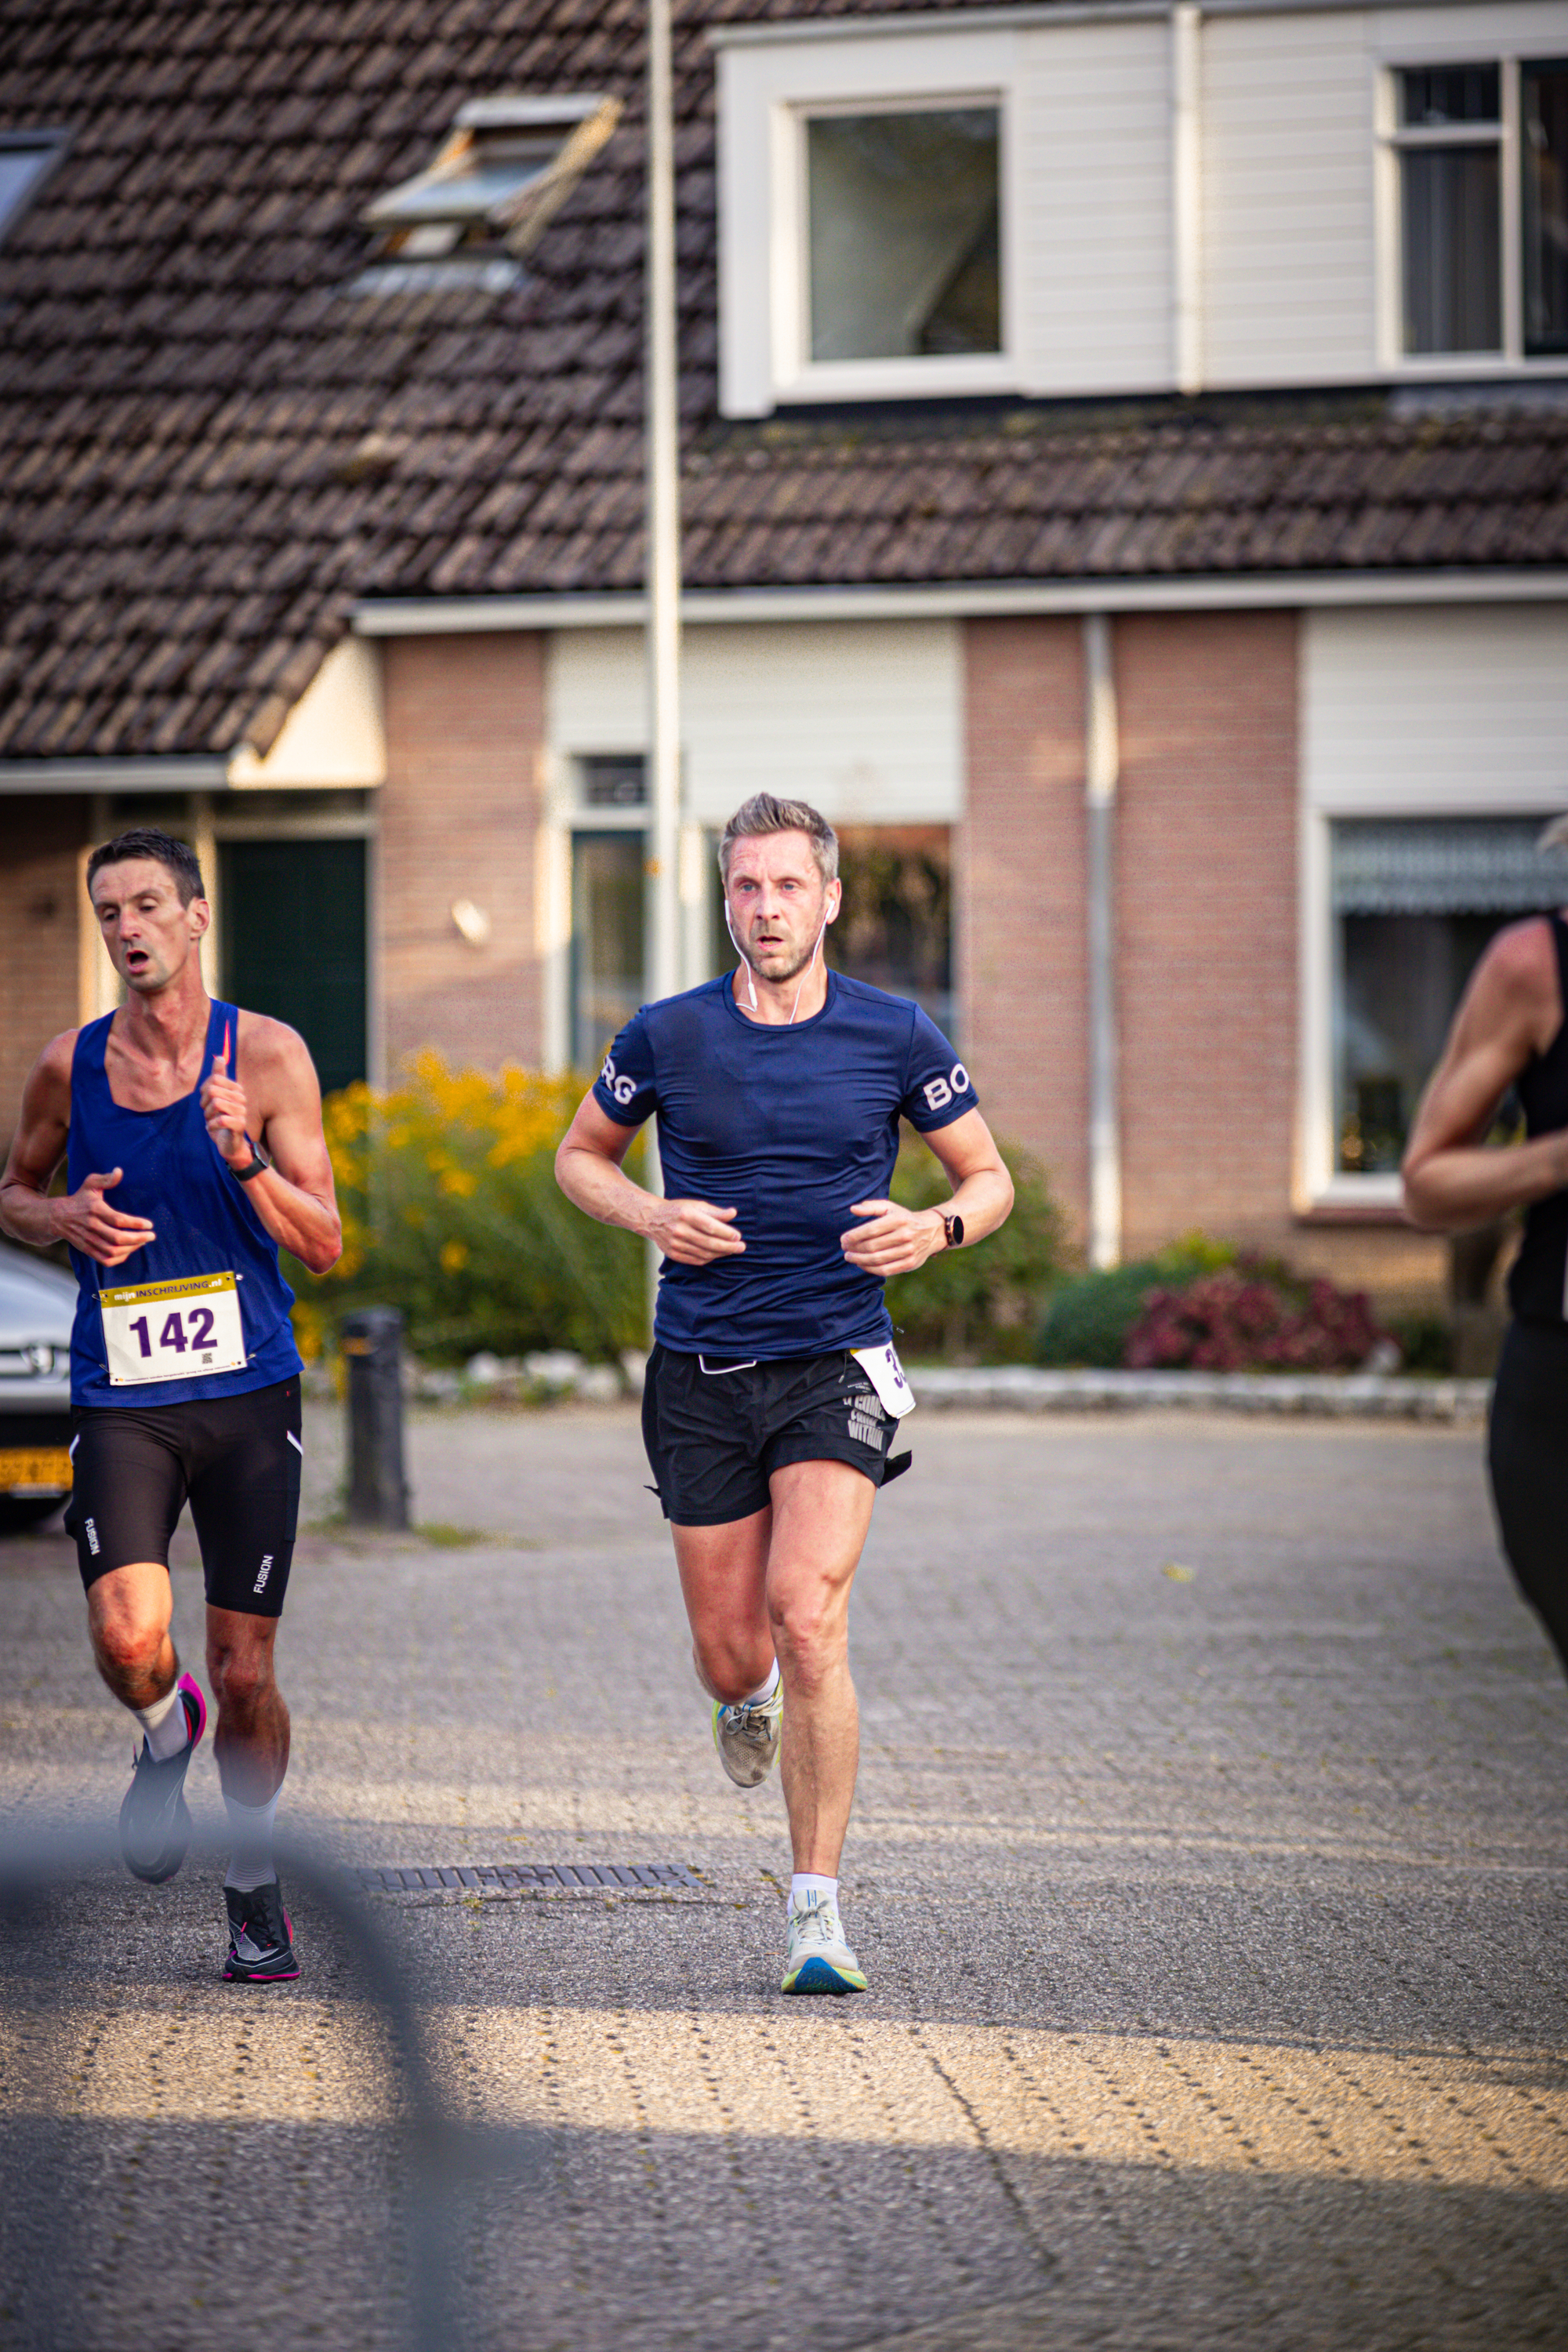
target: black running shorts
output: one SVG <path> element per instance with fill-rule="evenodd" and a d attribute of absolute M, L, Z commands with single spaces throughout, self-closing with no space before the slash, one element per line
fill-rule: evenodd
<path fill-rule="evenodd" d="M 1489 1415 L 1489 1462 L 1495 1508 L 1505 1551 L 1521 1590 L 1538 1614 L 1568 1672 L 1568 1327 L 1515 1320 L 1509 1327 L 1498 1370 Z"/>
<path fill-rule="evenodd" d="M 818 1460 L 844 1461 L 879 1486 L 908 1465 L 907 1453 L 889 1469 L 888 1454 L 895 1426 L 860 1363 L 842 1349 L 814 1357 L 746 1363 L 671 1351 L 656 1344 L 647 1367 L 642 1410 L 643 1438 L 665 1517 L 682 1526 L 723 1525 L 749 1516 L 770 1505 L 770 1474 L 787 1464 Z"/>
<path fill-rule="evenodd" d="M 170 1539 L 188 1499 L 203 1557 L 207 1603 L 217 1608 L 264 1617 L 280 1616 L 296 1535 L 302 1458 L 300 1381 L 297 1377 L 246 1393 L 171 1405 L 76 1408 L 73 1412 L 73 1491 L 64 1524 L 76 1539 L 84 1587 L 115 1569 L 140 1562 L 168 1562 Z"/>

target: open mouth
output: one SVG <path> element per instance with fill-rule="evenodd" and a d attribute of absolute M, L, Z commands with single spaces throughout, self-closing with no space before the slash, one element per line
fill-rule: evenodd
<path fill-rule="evenodd" d="M 128 973 L 135 974 L 150 967 L 151 959 L 144 950 L 132 950 L 126 952 L 125 961 Z"/>

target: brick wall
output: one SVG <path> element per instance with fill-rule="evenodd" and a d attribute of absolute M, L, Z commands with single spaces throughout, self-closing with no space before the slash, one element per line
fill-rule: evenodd
<path fill-rule="evenodd" d="M 963 1045 L 991 1127 L 1039 1153 L 1065 1205 L 1080 1228 L 1087 1212 L 1087 1052 L 1081 631 L 1075 620 L 1047 618 L 972 622 L 965 630 L 966 815 L 960 835 L 957 882 L 958 970 Z"/>
<path fill-rule="evenodd" d="M 1122 755 L 1117 824 L 1117 972 L 1125 1255 L 1142 1255 L 1194 1228 L 1273 1251 L 1350 1286 L 1369 1286 L 1392 1307 L 1432 1298 L 1443 1286 L 1445 1246 L 1397 1226 L 1302 1225 L 1292 1203 L 1297 1079 L 1297 625 L 1292 614 L 1122 616 L 1111 627 Z M 1076 618 L 974 622 L 966 630 L 967 808 L 958 866 L 959 970 L 964 1044 L 992 1125 L 1041 1154 L 1082 1241 L 1087 1219 L 1087 961 L 1081 625 Z"/>
<path fill-rule="evenodd" d="M 1121 755 L 1117 833 L 1118 996 L 1121 1024 L 1124 1247 L 1133 1256 L 1194 1225 L 1234 1240 L 1282 1240 L 1290 1212 L 1297 1055 L 1297 620 L 1292 613 L 1126 615 L 1112 628 Z"/>
<path fill-rule="evenodd" d="M 0 803 L 7 877 L 7 902 L 15 925 L 0 985 L 0 1134 L 8 1143 L 17 1123 L 23 1083 L 43 1046 L 51 1037 L 78 1024 L 78 928 L 85 908 L 77 864 L 87 837 L 87 808 L 79 797 L 5 797 Z"/>
<path fill-rule="evenodd" d="M 382 795 L 379 913 L 380 976 L 387 1075 L 419 1046 L 437 1045 L 451 1061 L 494 1068 L 507 1060 L 537 1066 L 542 1053 L 541 969 L 535 943 L 535 840 L 541 815 L 540 768 L 543 734 L 543 640 L 536 635 L 508 632 L 385 640 L 384 690 L 389 772 Z M 449 908 L 466 898 L 489 917 L 491 935 L 481 948 L 468 944 L 454 925 Z"/>

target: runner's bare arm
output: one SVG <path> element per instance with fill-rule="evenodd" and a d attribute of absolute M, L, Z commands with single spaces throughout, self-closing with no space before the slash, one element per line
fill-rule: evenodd
<path fill-rule="evenodd" d="M 742 1252 L 745 1244 L 732 1223 L 737 1211 L 691 1200 L 668 1200 L 652 1194 L 626 1176 L 621 1165 L 637 1129 L 610 1119 L 589 1093 L 583 1100 L 557 1151 L 554 1172 L 561 1190 L 574 1204 L 596 1220 L 653 1239 L 664 1255 L 684 1265 L 698 1265 Z"/>
<path fill-rule="evenodd" d="M 1563 1016 L 1551 925 L 1534 918 L 1500 932 L 1485 952 L 1465 992 L 1440 1061 L 1419 1106 L 1403 1162 L 1405 1213 L 1415 1225 L 1433 1232 L 1460 1231 L 1568 1186 L 1568 1132 L 1544 1135 L 1509 1150 L 1488 1149 L 1483 1140 L 1510 1084 L 1552 1040 Z"/>
<path fill-rule="evenodd" d="M 208 1133 L 230 1167 L 249 1165 L 254 1138 L 273 1163 L 246 1186 L 258 1216 L 271 1237 L 318 1275 L 328 1272 L 342 1254 L 342 1241 L 331 1164 L 323 1136 L 320 1089 L 310 1055 L 298 1034 L 279 1021 L 241 1012 L 232 1076 L 221 1053 L 200 1095 Z"/>
<path fill-rule="evenodd" d="M 946 1213 L 963 1217 L 965 1245 L 998 1229 L 1005 1222 L 1014 1203 L 1014 1185 L 981 1112 L 970 1110 L 950 1124 L 922 1136 L 955 1187 Z M 889 1200 L 853 1203 L 852 1213 L 868 1221 L 840 1236 L 846 1259 L 883 1278 L 914 1270 L 946 1244 L 942 1213 L 934 1209 L 910 1211 Z"/>
<path fill-rule="evenodd" d="M 48 1190 L 66 1151 L 69 1126 L 71 1068 L 77 1033 L 71 1030 L 51 1041 L 26 1080 L 19 1123 L 0 1182 L 0 1228 L 22 1242 L 43 1248 L 61 1240 L 106 1266 L 116 1266 L 153 1237 L 153 1225 L 145 1219 L 121 1214 L 104 1197 L 121 1180 L 121 1169 L 90 1173 L 76 1193 L 50 1198 Z"/>

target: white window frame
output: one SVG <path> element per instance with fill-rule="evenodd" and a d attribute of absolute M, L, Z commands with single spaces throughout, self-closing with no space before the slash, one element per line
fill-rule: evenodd
<path fill-rule="evenodd" d="M 837 399 L 918 392 L 932 395 L 1010 388 L 1018 375 L 1009 347 L 1012 305 L 1007 296 L 1011 206 L 1006 196 L 1007 110 L 1005 93 L 992 88 L 920 96 L 816 101 L 776 110 L 774 135 L 780 149 L 774 173 L 775 220 L 781 227 L 773 259 L 773 344 L 776 395 L 782 399 Z M 812 121 L 836 116 L 890 115 L 994 108 L 998 120 L 998 186 L 1002 348 L 995 353 L 928 355 L 827 362 L 815 361 L 810 354 L 810 274 L 808 130 Z"/>
<path fill-rule="evenodd" d="M 1360 690 L 1341 668 L 1341 684 L 1322 699 L 1312 676 L 1319 661 L 1343 662 L 1343 636 L 1336 655 L 1332 635 L 1378 618 L 1378 608 L 1323 608 L 1300 614 L 1297 865 L 1298 1047 L 1294 1205 L 1298 1213 L 1371 1212 L 1374 1217 L 1397 1210 L 1402 1192 L 1398 1174 L 1343 1172 L 1335 1167 L 1331 825 L 1346 819 L 1527 818 L 1543 824 L 1565 806 L 1556 709 L 1559 643 L 1568 638 L 1568 603 L 1552 598 L 1540 605 L 1425 606 L 1408 612 L 1415 644 L 1402 656 L 1399 632 L 1378 657 L 1443 664 L 1457 677 L 1471 629 L 1482 631 L 1478 659 L 1482 676 L 1493 676 L 1499 642 L 1521 628 L 1532 650 L 1492 691 L 1523 698 L 1533 717 L 1525 738 L 1534 754 L 1518 758 L 1505 746 L 1497 763 L 1472 775 L 1465 765 L 1436 775 L 1417 741 L 1406 761 L 1387 758 L 1387 720 L 1373 711 L 1372 742 L 1380 747 L 1350 773 L 1341 765 L 1344 730 L 1330 714 Z M 1326 646 L 1314 644 L 1317 622 L 1334 625 Z M 1471 689 L 1458 692 L 1461 714 Z"/>
<path fill-rule="evenodd" d="M 1522 229 L 1521 131 L 1521 66 L 1568 52 L 1568 36 L 1554 52 L 1545 35 L 1511 42 L 1483 37 L 1459 42 L 1436 40 L 1413 47 L 1406 37 L 1379 61 L 1374 89 L 1376 233 L 1378 247 L 1378 352 L 1381 366 L 1395 377 L 1424 380 L 1516 373 L 1531 375 L 1568 375 L 1568 358 L 1562 354 L 1526 355 L 1523 345 Z M 1399 158 L 1412 147 L 1495 144 L 1499 150 L 1502 343 L 1493 351 L 1471 353 L 1405 353 L 1402 348 L 1404 300 Z M 1402 72 L 1430 68 L 1495 65 L 1500 72 L 1500 125 L 1453 125 L 1431 130 L 1399 128 L 1397 79 Z"/>
<path fill-rule="evenodd" d="M 1005 394 L 1021 389 L 1023 185 L 1016 125 L 1018 100 L 1017 37 L 1010 28 L 956 33 L 945 26 L 938 38 L 928 32 L 721 49 L 719 92 L 721 406 L 726 415 L 757 415 L 788 404 Z M 815 362 L 809 356 L 806 123 L 813 117 L 831 113 L 919 112 L 980 106 L 997 110 L 1002 347 L 1000 352 Z"/>

